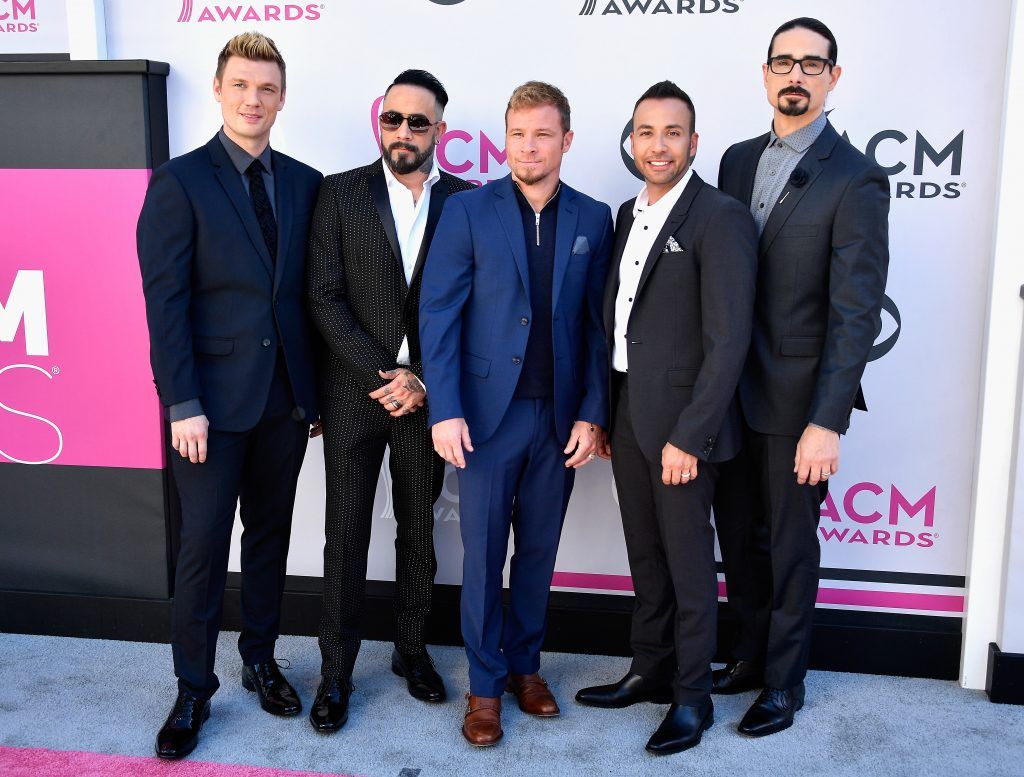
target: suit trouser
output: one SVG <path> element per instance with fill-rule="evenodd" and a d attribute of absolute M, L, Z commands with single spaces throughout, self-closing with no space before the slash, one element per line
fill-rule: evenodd
<path fill-rule="evenodd" d="M 254 428 L 241 433 L 209 429 L 207 461 L 194 464 L 174 450 L 168 452 L 181 501 L 182 517 L 172 610 L 172 651 L 179 688 L 208 699 L 220 685 L 214 670 L 216 644 L 220 626 L 232 528 L 239 499 L 243 532 L 241 538 L 241 599 L 243 624 L 238 644 L 245 665 L 272 660 L 277 639 L 296 486 L 307 443 L 308 423 L 296 421 L 291 415 L 293 403 L 280 360 L 263 417 Z"/>
<path fill-rule="evenodd" d="M 460 524 L 464 553 L 461 611 L 462 632 L 468 656 L 471 694 L 493 698 L 503 694 L 508 674 L 531 674 L 539 671 L 540 651 L 546 629 L 548 599 L 562 525 L 574 481 L 574 470 L 565 467 L 564 441 L 560 440 L 555 430 L 553 401 L 549 398 L 513 399 L 495 434 L 466 455 L 466 468 L 458 471 L 460 498 Z M 510 529 L 514 532 L 514 552 L 510 564 L 508 615 L 502 612 L 502 573 L 507 554 Z"/>
<path fill-rule="evenodd" d="M 732 657 L 765 665 L 765 685 L 776 688 L 791 688 L 802 682 L 806 674 L 819 576 L 820 548 L 817 533 L 821 504 L 827 493 L 827 482 L 815 486 L 798 484 L 793 469 L 798 437 L 761 434 L 747 428 L 744 449 L 737 458 L 723 465 L 714 505 L 720 546 L 722 551 L 729 605 L 739 619 L 740 633 Z"/>
<path fill-rule="evenodd" d="M 321 397 L 327 491 L 324 561 L 324 603 L 319 640 L 322 656 L 322 674 L 326 677 L 350 677 L 360 646 L 360 630 L 365 597 L 367 562 L 376 490 L 385 450 L 389 446 L 393 506 L 396 522 L 396 647 L 405 654 L 418 655 L 425 650 L 425 622 L 430 611 L 436 567 L 433 539 L 434 519 L 433 506 L 443 485 L 444 461 L 434 452 L 425 409 L 395 419 L 354 382 L 340 386 L 337 396 Z"/>
<path fill-rule="evenodd" d="M 709 697 L 711 686 L 711 665 L 716 647 L 717 609 L 717 580 L 714 552 L 714 532 L 710 519 L 711 503 L 718 474 L 716 464 L 699 461 L 697 479 L 677 486 L 666 486 L 662 481 L 662 465 L 645 457 L 636 440 L 629 411 L 628 392 L 624 381 L 619 393 L 612 437 L 612 464 L 635 595 L 630 639 L 633 656 L 631 671 L 646 678 L 673 682 L 675 703 L 695 707 Z"/>

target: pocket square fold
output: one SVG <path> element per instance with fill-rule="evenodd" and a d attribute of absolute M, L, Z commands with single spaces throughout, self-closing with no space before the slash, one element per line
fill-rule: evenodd
<path fill-rule="evenodd" d="M 572 250 L 572 254 L 583 254 L 589 252 L 589 244 L 586 236 L 580 235 L 576 237 Z"/>
<path fill-rule="evenodd" d="M 679 244 L 673 236 L 669 236 L 663 251 L 664 252 L 672 253 L 683 252 L 684 250 Z"/>

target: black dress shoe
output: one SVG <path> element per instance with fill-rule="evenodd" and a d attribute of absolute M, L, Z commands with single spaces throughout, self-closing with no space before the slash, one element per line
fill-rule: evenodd
<path fill-rule="evenodd" d="M 726 695 L 739 693 L 764 687 L 763 670 L 759 665 L 743 660 L 728 663 L 723 669 L 712 671 L 712 693 Z"/>
<path fill-rule="evenodd" d="M 320 732 L 332 732 L 338 730 L 347 722 L 349 699 L 353 686 L 350 678 L 324 678 L 319 686 L 309 714 L 309 719 L 314 729 Z"/>
<path fill-rule="evenodd" d="M 590 687 L 580 690 L 575 697 L 577 702 L 584 705 L 605 708 L 623 708 L 639 702 L 652 702 L 660 704 L 670 704 L 672 700 L 672 692 L 670 684 L 665 681 L 649 680 L 629 671 L 624 677 L 614 684 Z"/>
<path fill-rule="evenodd" d="M 283 676 L 275 661 L 269 661 L 251 665 L 243 665 L 242 684 L 245 689 L 257 694 L 261 708 L 272 714 L 282 716 L 290 716 L 298 714 L 302 708 L 300 699 L 296 691 Z"/>
<path fill-rule="evenodd" d="M 446 692 L 442 678 L 438 674 L 430 657 L 425 650 L 420 656 L 411 656 L 394 649 L 392 656 L 392 671 L 397 675 L 406 679 L 409 694 L 413 697 L 420 700 L 435 703 L 443 702 L 446 698 Z"/>
<path fill-rule="evenodd" d="M 714 721 L 712 701 L 708 699 L 705 703 L 697 706 L 685 706 L 672 703 L 663 721 L 646 745 L 646 751 L 659 755 L 678 753 L 696 746 L 701 741 L 702 733 L 710 728 Z"/>
<path fill-rule="evenodd" d="M 210 701 L 200 698 L 180 689 L 175 703 L 163 726 L 158 733 L 155 746 L 156 755 L 162 759 L 174 760 L 182 758 L 194 750 L 198 742 L 198 735 L 203 723 L 210 717 Z"/>
<path fill-rule="evenodd" d="M 804 701 L 804 686 L 801 684 L 791 689 L 764 688 L 742 719 L 738 727 L 740 733 L 753 737 L 765 736 L 787 729 L 792 725 L 796 711 L 802 708 Z"/>

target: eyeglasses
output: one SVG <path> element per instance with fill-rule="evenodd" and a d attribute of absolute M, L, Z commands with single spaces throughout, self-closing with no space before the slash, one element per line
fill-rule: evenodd
<path fill-rule="evenodd" d="M 769 58 L 767 63 L 772 73 L 780 75 L 789 74 L 798 63 L 804 75 L 814 76 L 822 74 L 827 66 L 831 67 L 835 64 L 834 60 L 817 57 L 806 57 L 799 59 L 788 56 L 777 56 Z"/>
<path fill-rule="evenodd" d="M 386 111 L 379 115 L 379 122 L 381 129 L 389 131 L 395 131 L 399 129 L 404 121 L 407 121 L 411 132 L 415 134 L 424 134 L 432 127 L 441 122 L 431 122 L 429 118 L 422 114 L 414 114 L 408 115 L 402 114 L 396 111 Z"/>

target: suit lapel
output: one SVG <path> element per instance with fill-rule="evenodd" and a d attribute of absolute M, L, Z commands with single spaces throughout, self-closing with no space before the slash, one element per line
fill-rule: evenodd
<path fill-rule="evenodd" d="M 701 178 L 694 171 L 686 186 L 669 215 L 654 242 L 646 261 L 639 281 L 635 299 L 639 299 L 643 289 L 654 267 L 660 258 L 669 236 L 673 235 L 685 220 L 689 209 L 698 191 L 704 184 Z"/>
<path fill-rule="evenodd" d="M 207 145 L 207 149 L 210 154 L 211 161 L 215 168 L 215 175 L 236 211 L 268 274 L 273 278 L 273 264 L 250 199 L 246 193 L 239 174 L 231 162 L 219 138 L 215 136 Z"/>
<path fill-rule="evenodd" d="M 287 162 L 280 154 L 273 152 L 273 160 L 275 184 L 275 203 L 278 228 L 277 255 L 274 265 L 274 282 L 273 287 L 276 292 L 281 281 L 284 265 L 288 256 L 289 239 L 293 221 L 293 205 L 295 201 L 295 193 L 292 188 L 293 182 Z"/>
<path fill-rule="evenodd" d="M 739 163 L 742 186 L 738 198 L 747 208 L 751 206 L 753 191 L 759 160 L 770 140 L 770 133 L 766 133 L 751 144 L 744 157 Z"/>
<path fill-rule="evenodd" d="M 615 228 L 615 238 L 605 286 L 604 311 L 604 320 L 607 337 L 611 341 L 614 331 L 615 306 L 618 290 L 621 260 L 630 231 L 634 222 L 633 209 L 635 202 L 635 197 L 626 207 L 620 210 L 619 220 Z"/>
<path fill-rule="evenodd" d="M 391 248 L 393 255 L 399 266 L 403 288 L 406 292 L 408 288 L 406 281 L 402 254 L 398 242 L 397 233 L 382 165 L 382 160 L 377 160 L 368 178 L 368 184 L 375 208 Z"/>
<path fill-rule="evenodd" d="M 443 206 L 450 192 L 447 182 L 443 176 L 434 183 L 430 191 L 430 200 L 428 206 L 427 219 L 420 247 L 412 274 L 412 280 L 410 284 L 414 283 L 422 268 L 435 230 L 441 214 Z"/>
<path fill-rule="evenodd" d="M 801 168 L 807 173 L 807 181 L 802 186 L 795 186 L 788 181 L 773 209 L 766 223 L 760 239 L 759 252 L 761 256 L 767 252 L 779 232 L 822 171 L 821 160 L 828 158 L 838 138 L 838 133 L 828 123 L 796 167 Z"/>
<path fill-rule="evenodd" d="M 505 232 L 526 293 L 528 298 L 530 289 L 528 263 L 521 213 L 513 187 L 511 174 L 495 184 L 493 190 L 495 197 L 494 205 Z"/>
<path fill-rule="evenodd" d="M 562 284 L 572 253 L 578 220 L 578 209 L 575 202 L 575 192 L 569 187 L 563 186 L 559 198 L 557 217 L 553 275 L 552 310 L 556 308 Z"/>

